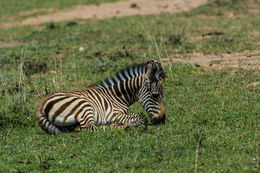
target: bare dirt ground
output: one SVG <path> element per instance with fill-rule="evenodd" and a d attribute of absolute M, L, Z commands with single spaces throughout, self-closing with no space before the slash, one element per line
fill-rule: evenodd
<path fill-rule="evenodd" d="M 142 15 L 156 14 L 163 13 L 173 13 L 190 10 L 190 9 L 195 8 L 204 4 L 208 2 L 208 0 L 128 0 L 124 1 L 120 1 L 115 3 L 105 3 L 98 5 L 82 5 L 74 7 L 70 9 L 61 10 L 55 9 L 45 9 L 49 12 L 55 12 L 51 14 L 42 15 L 38 15 L 31 17 L 25 19 L 15 23 L 0 23 L 0 28 L 8 28 L 21 25 L 36 25 L 48 22 L 56 22 L 65 20 L 78 19 L 93 19 L 91 18 L 102 19 L 117 16 Z M 19 15 L 24 15 L 33 14 L 40 11 L 36 10 L 29 12 L 24 12 Z M 44 11 L 44 9 L 38 9 L 41 11 Z"/>
<path fill-rule="evenodd" d="M 6 48 L 18 46 L 26 44 L 26 43 L 19 42 L 15 41 L 9 41 L 7 42 L 0 42 L 0 48 Z"/>
<path fill-rule="evenodd" d="M 167 58 L 162 58 L 161 60 L 163 64 L 180 63 L 184 63 L 191 64 L 197 67 L 203 66 L 204 67 L 219 69 L 224 67 L 233 68 L 255 69 L 256 69 L 260 70 L 260 50 L 256 50 L 258 51 L 247 51 L 242 53 L 222 54 L 218 54 L 214 55 L 210 54 L 197 53 L 183 54 L 171 56 Z"/>
<path fill-rule="evenodd" d="M 98 5 L 86 5 L 76 6 L 72 8 L 68 9 L 61 10 L 56 8 L 45 9 L 41 8 L 30 11 L 25 11 L 20 13 L 19 15 L 24 17 L 24 19 L 20 21 L 13 23 L 0 23 L 0 28 L 4 28 L 6 29 L 17 26 L 26 25 L 37 25 L 42 24 L 48 22 L 57 22 L 66 20 L 79 19 L 101 19 L 113 17 L 117 17 L 133 15 L 144 15 L 164 13 L 175 13 L 189 10 L 200 6 L 208 2 L 208 0 L 128 0 L 124 1 L 120 1 L 115 3 L 106 3 Z M 235 68 L 256 69 L 260 70 L 260 51 L 256 51 L 252 52 L 247 51 L 242 53 L 226 54 L 208 55 L 201 53 L 196 53 L 181 55 L 176 55 L 161 59 L 163 64 L 176 63 L 186 63 L 194 65 L 197 67 L 204 66 L 202 67 L 213 68 L 218 69 L 228 67 Z M 14 41 L 10 41 L 8 42 L 0 42 L 0 48 L 3 48 L 17 46 L 25 44 Z M 49 14 L 41 15 L 34 15 L 40 12 L 46 12 Z M 202 39 L 199 37 L 190 38 L 196 40 Z"/>

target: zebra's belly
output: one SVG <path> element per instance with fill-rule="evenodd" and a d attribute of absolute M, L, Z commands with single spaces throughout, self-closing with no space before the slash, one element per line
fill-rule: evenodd
<path fill-rule="evenodd" d="M 75 119 L 73 115 L 72 115 L 66 118 L 61 116 L 60 116 L 56 118 L 54 122 L 52 122 L 54 125 L 59 126 L 70 126 L 76 124 L 77 122 Z"/>
<path fill-rule="evenodd" d="M 55 112 L 56 111 L 51 111 L 49 115 L 49 121 L 53 124 L 57 126 L 69 126 L 73 125 L 77 123 L 77 120 L 75 118 L 75 113 L 71 114 L 70 112 L 71 110 L 69 109 L 67 110 L 65 110 L 54 118 L 53 119 Z"/>
<path fill-rule="evenodd" d="M 70 126 L 75 124 L 79 122 L 79 120 L 84 113 L 85 111 L 89 109 L 89 105 L 87 101 L 84 99 L 79 98 L 75 97 L 69 97 L 53 105 L 48 114 L 48 121 L 57 126 Z"/>

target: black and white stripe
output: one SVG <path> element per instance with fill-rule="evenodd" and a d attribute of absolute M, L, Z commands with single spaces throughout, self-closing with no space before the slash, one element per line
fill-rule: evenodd
<path fill-rule="evenodd" d="M 86 90 L 71 92 L 57 92 L 46 97 L 38 104 L 37 111 L 37 121 L 43 130 L 50 134 L 57 134 L 66 131 L 74 130 L 78 125 L 80 128 L 80 132 L 89 128 L 94 129 L 104 129 L 104 126 L 109 125 L 115 122 L 117 125 L 112 126 L 115 127 L 120 128 L 121 125 L 125 127 L 137 126 L 141 124 L 143 121 L 139 115 L 127 113 L 128 107 L 137 101 L 140 101 L 146 111 L 151 118 L 152 122 L 155 124 L 159 122 L 164 122 L 165 116 L 162 100 L 163 91 L 162 90 L 162 82 L 165 76 L 164 72 L 160 64 L 154 61 L 149 61 L 146 63 L 138 64 L 124 69 L 116 74 L 114 77 L 106 79 L 97 84 L 90 86 Z"/>

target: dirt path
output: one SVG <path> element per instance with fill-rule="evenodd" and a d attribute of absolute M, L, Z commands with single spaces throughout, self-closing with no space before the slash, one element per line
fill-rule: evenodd
<path fill-rule="evenodd" d="M 21 45 L 22 45 L 24 44 L 16 41 L 10 41 L 8 42 L 0 42 L 0 48 L 6 48 L 13 47 Z"/>
<path fill-rule="evenodd" d="M 162 58 L 161 60 L 163 64 L 182 63 L 191 64 L 197 67 L 203 66 L 204 67 L 213 68 L 218 69 L 227 67 L 230 68 L 237 68 L 252 69 L 256 69 L 260 70 L 260 50 L 256 50 L 258 51 L 246 51 L 242 53 L 223 54 L 218 54 L 214 55 L 210 54 L 196 53 L 184 54 L 171 56 L 167 58 Z"/>
<path fill-rule="evenodd" d="M 121 1 L 114 3 L 106 3 L 98 5 L 83 5 L 74 7 L 74 8 L 62 10 L 55 10 L 55 12 L 51 14 L 34 16 L 35 17 L 29 17 L 23 20 L 16 23 L 4 23 L 0 24 L 0 28 L 8 28 L 21 25 L 35 25 L 42 24 L 48 22 L 57 22 L 66 20 L 79 19 L 93 19 L 91 18 L 102 19 L 117 16 L 142 15 L 156 14 L 163 13 L 173 13 L 190 10 L 190 9 L 195 8 L 204 4 L 208 2 L 208 0 L 129 0 L 125 1 Z M 30 14 L 30 12 L 23 12 L 23 14 Z M 32 12 L 37 12 L 37 9 Z"/>

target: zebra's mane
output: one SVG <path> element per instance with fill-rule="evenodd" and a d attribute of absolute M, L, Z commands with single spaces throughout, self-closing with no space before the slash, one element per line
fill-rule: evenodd
<path fill-rule="evenodd" d="M 90 87 L 93 86 L 100 86 L 107 87 L 112 86 L 121 82 L 132 78 L 146 73 L 148 68 L 147 67 L 147 63 L 142 63 L 138 64 L 135 64 L 127 67 L 116 73 L 113 77 L 109 77 L 103 80 L 96 84 L 91 85 Z"/>

